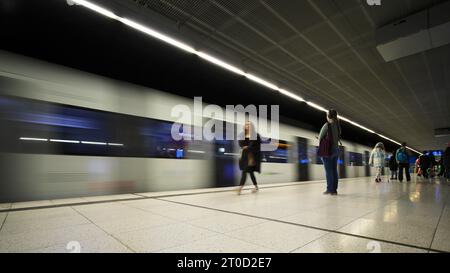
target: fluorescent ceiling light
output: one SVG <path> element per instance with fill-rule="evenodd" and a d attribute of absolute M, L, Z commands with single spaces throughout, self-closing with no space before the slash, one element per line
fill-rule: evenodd
<path fill-rule="evenodd" d="M 294 94 L 295 93 L 290 92 L 280 88 L 280 89 L 277 90 L 282 94 L 291 98 L 297 100 L 301 102 L 305 102 L 305 100 L 299 96 Z"/>
<path fill-rule="evenodd" d="M 392 142 L 396 144 L 400 145 L 402 144 L 392 139 L 380 134 L 376 134 L 380 137 L 383 138 Z"/>
<path fill-rule="evenodd" d="M 328 110 L 323 107 L 312 102 L 307 101 L 306 103 L 310 106 L 316 109 L 324 112 L 328 112 Z"/>
<path fill-rule="evenodd" d="M 42 138 L 36 138 L 24 137 L 20 137 L 20 140 L 27 141 L 39 141 L 44 142 L 48 141 L 48 139 Z"/>
<path fill-rule="evenodd" d="M 346 118 L 341 116 L 337 116 L 340 117 L 338 118 L 345 121 L 355 126 L 367 131 L 371 133 L 376 133 L 376 132 L 366 127 L 361 125 Z"/>
<path fill-rule="evenodd" d="M 251 80 L 269 88 L 275 90 L 279 90 L 279 88 L 275 85 L 258 77 L 251 74 L 245 74 L 246 77 Z"/>
<path fill-rule="evenodd" d="M 147 27 L 133 21 L 126 18 L 119 18 L 118 20 L 127 25 L 135 29 L 145 33 L 153 37 L 163 41 L 181 49 L 188 52 L 193 54 L 197 54 L 197 51 L 193 48 L 185 44 L 165 35 Z"/>
<path fill-rule="evenodd" d="M 201 52 L 197 52 L 197 55 L 203 59 L 204 59 L 210 62 L 228 70 L 237 74 L 241 75 L 245 75 L 245 72 L 235 67 L 220 60 L 205 53 Z"/>
<path fill-rule="evenodd" d="M 50 139 L 50 142 L 54 142 L 65 143 L 80 143 L 80 141 L 74 140 L 70 140 L 54 139 Z"/>
<path fill-rule="evenodd" d="M 112 12 L 104 8 L 85 0 L 70 0 L 72 2 L 85 7 L 89 9 L 105 16 L 121 22 L 126 25 L 132 28 L 142 32 L 148 35 L 163 41 L 169 44 L 192 54 L 198 55 L 201 58 L 239 75 L 244 75 L 249 79 L 269 88 L 277 91 L 286 96 L 301 102 L 305 102 L 310 106 L 322 112 L 327 112 L 328 110 L 323 107 L 312 102 L 306 101 L 293 93 L 279 88 L 275 85 L 254 75 L 245 73 L 244 71 L 225 62 L 202 52 L 197 51 L 192 47 L 186 44 L 168 36 L 150 28 L 133 21 L 129 19 L 118 16 Z M 376 132 L 355 122 L 343 117 L 339 117 L 343 120 L 355 126 L 372 133 L 376 133 Z M 392 142 L 399 145 L 399 142 L 378 134 L 377 135 Z M 408 149 L 421 154 L 412 148 L 408 147 Z"/>
<path fill-rule="evenodd" d="M 116 143 L 108 143 L 109 146 L 124 146 L 124 144 Z"/>
<path fill-rule="evenodd" d="M 107 145 L 107 143 L 101 142 L 97 142 L 85 141 L 81 141 L 82 144 L 95 145 Z"/>
<path fill-rule="evenodd" d="M 79 5 L 83 6 L 87 8 L 103 15 L 110 18 L 115 20 L 119 20 L 121 18 L 112 12 L 104 8 L 92 3 L 88 1 L 82 0 L 69 0 L 72 2 Z"/>
<path fill-rule="evenodd" d="M 406 146 L 406 148 L 417 153 L 421 155 L 424 155 L 422 153 L 410 147 Z"/>

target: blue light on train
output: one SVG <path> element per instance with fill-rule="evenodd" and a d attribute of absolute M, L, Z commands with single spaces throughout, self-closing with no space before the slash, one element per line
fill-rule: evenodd
<path fill-rule="evenodd" d="M 301 165 L 302 164 L 309 164 L 309 160 L 307 159 L 303 159 L 299 161 Z"/>
<path fill-rule="evenodd" d="M 233 179 L 234 177 L 234 171 L 235 165 L 233 164 L 226 164 L 224 167 L 224 175 L 226 179 Z"/>
<path fill-rule="evenodd" d="M 72 116 L 61 115 L 55 114 L 47 114 L 25 113 L 21 113 L 17 118 L 18 121 L 40 124 L 56 126 L 69 127 L 75 128 L 90 129 L 97 129 L 96 123 L 86 119 L 80 118 L 76 118 Z"/>
<path fill-rule="evenodd" d="M 11 106 L 15 106 L 18 104 L 12 100 L 5 98 L 0 98 L 0 104 L 2 107 Z"/>
<path fill-rule="evenodd" d="M 177 149 L 176 152 L 176 158 L 183 158 L 184 156 L 184 150 L 182 149 Z"/>
<path fill-rule="evenodd" d="M 344 164 L 344 160 L 340 159 L 338 159 L 338 163 L 339 165 L 343 165 Z"/>

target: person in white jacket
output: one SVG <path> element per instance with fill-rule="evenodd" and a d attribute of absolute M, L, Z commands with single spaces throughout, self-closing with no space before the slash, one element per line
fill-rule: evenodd
<path fill-rule="evenodd" d="M 380 142 L 381 143 L 377 143 L 371 153 L 369 161 L 370 166 L 376 168 L 376 177 L 375 182 L 379 183 L 382 181 L 381 178 L 382 170 L 385 166 L 385 158 L 386 154 L 384 146 L 384 144 Z"/>

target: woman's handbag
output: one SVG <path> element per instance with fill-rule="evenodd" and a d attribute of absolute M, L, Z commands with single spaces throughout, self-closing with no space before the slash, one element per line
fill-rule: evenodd
<path fill-rule="evenodd" d="M 318 152 L 318 156 L 323 157 L 328 157 L 332 156 L 333 139 L 332 135 L 332 131 L 328 122 L 327 124 L 327 133 L 325 137 L 321 140 L 320 141 Z"/>

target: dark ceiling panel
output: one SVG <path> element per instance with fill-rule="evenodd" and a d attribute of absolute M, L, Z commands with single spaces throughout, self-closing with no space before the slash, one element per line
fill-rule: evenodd
<path fill-rule="evenodd" d="M 284 67 L 285 66 L 295 61 L 293 58 L 281 50 L 279 49 L 275 49 L 265 54 L 265 58 L 266 57 L 270 60 L 279 64 Z"/>
<path fill-rule="evenodd" d="M 267 6 L 274 10 L 276 14 L 280 16 L 299 32 L 302 32 L 319 23 L 322 21 L 320 17 L 314 11 L 307 1 L 278 0 L 276 1 L 264 1 Z"/>
<path fill-rule="evenodd" d="M 337 16 L 330 19 L 333 25 L 337 27 L 342 34 L 350 41 L 354 41 L 359 39 L 359 37 L 364 35 L 368 32 L 372 31 L 371 25 L 362 10 L 360 8 L 354 9 L 350 12 L 345 15 Z"/>
<path fill-rule="evenodd" d="M 226 8 L 228 10 L 234 14 L 241 16 L 251 11 L 260 6 L 259 0 L 248 0 L 244 1 L 238 0 L 216 0 L 212 1 L 209 2 L 211 2 L 219 5 Z M 190 1 L 186 1 L 184 2 L 188 2 Z"/>
<path fill-rule="evenodd" d="M 324 50 L 331 48 L 337 44 L 341 43 L 342 41 L 336 33 L 324 22 L 320 24 L 319 24 L 305 32 L 305 36 L 313 43 L 317 46 Z"/>
<path fill-rule="evenodd" d="M 242 16 L 242 19 L 247 22 L 253 27 L 277 43 L 282 41 L 295 35 L 294 30 L 278 19 L 273 13 L 269 11 L 263 6 L 260 6 L 248 13 Z"/>

